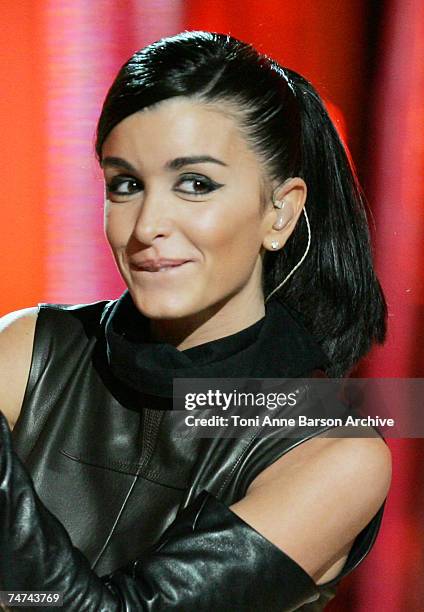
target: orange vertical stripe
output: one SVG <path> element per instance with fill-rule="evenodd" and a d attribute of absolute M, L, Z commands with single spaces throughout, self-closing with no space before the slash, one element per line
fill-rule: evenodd
<path fill-rule="evenodd" d="M 0 191 L 1 220 L 0 227 L 1 258 L 0 277 L 0 314 L 19 308 L 35 304 L 42 299 L 44 284 L 44 217 L 45 193 L 43 125 L 44 121 L 44 74 L 42 22 L 38 13 L 38 3 L 26 2 L 11 2 L 2 5 L 2 21 L 0 77 L 2 88 L 0 99 L 0 132 L 2 136 L 2 185 Z"/>

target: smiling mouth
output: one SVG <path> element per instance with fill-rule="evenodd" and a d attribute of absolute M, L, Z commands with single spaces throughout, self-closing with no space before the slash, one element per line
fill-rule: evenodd
<path fill-rule="evenodd" d="M 132 270 L 140 272 L 144 272 L 149 274 L 158 273 L 162 274 L 173 271 L 173 270 L 177 270 L 185 266 L 187 264 L 192 262 L 190 261 L 186 261 L 176 264 L 164 264 L 148 263 L 141 265 L 131 264 L 130 266 Z"/>

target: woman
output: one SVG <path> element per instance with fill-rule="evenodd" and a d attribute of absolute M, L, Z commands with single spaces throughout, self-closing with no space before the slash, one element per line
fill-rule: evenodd
<path fill-rule="evenodd" d="M 299 428 L 296 437 L 177 438 L 171 412 L 172 378 L 291 378 L 317 375 L 344 376 L 385 332 L 385 304 L 371 261 L 367 227 L 359 189 L 341 142 L 316 92 L 302 77 L 227 35 L 189 32 L 154 43 L 134 55 L 122 68 L 107 96 L 98 125 L 96 150 L 106 181 L 105 227 L 107 237 L 128 290 L 119 300 L 78 306 L 44 305 L 7 316 L 1 338 L 4 411 L 14 429 L 15 448 L 34 481 L 35 488 L 11 446 L 6 426 L 2 421 L 2 550 L 7 552 L 0 562 L 1 588 L 61 591 L 66 610 L 321 610 L 334 594 L 334 586 L 366 556 L 377 534 L 390 479 L 390 456 L 384 441 L 373 431 L 363 431 L 364 437 L 330 437 L 325 425 L 307 434 Z"/>

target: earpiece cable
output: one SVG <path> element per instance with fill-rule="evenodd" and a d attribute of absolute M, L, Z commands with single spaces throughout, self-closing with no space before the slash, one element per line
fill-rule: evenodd
<path fill-rule="evenodd" d="M 298 269 L 305 259 L 308 253 L 310 247 L 311 241 L 311 229 L 306 209 L 304 206 L 303 210 L 303 214 L 304 214 L 307 227 L 308 236 L 308 240 L 306 249 L 303 255 L 299 261 L 292 269 L 278 286 L 274 288 L 272 292 L 265 298 L 265 304 L 277 290 L 278 291 L 289 279 L 294 273 Z"/>

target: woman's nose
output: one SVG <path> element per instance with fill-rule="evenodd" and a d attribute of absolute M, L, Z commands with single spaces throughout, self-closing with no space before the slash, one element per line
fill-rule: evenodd
<path fill-rule="evenodd" d="M 133 229 L 132 236 L 142 243 L 148 245 L 152 243 L 157 237 L 165 237 L 169 235 L 172 229 L 173 223 L 169 204 L 165 195 L 153 192 L 145 192 Z"/>

